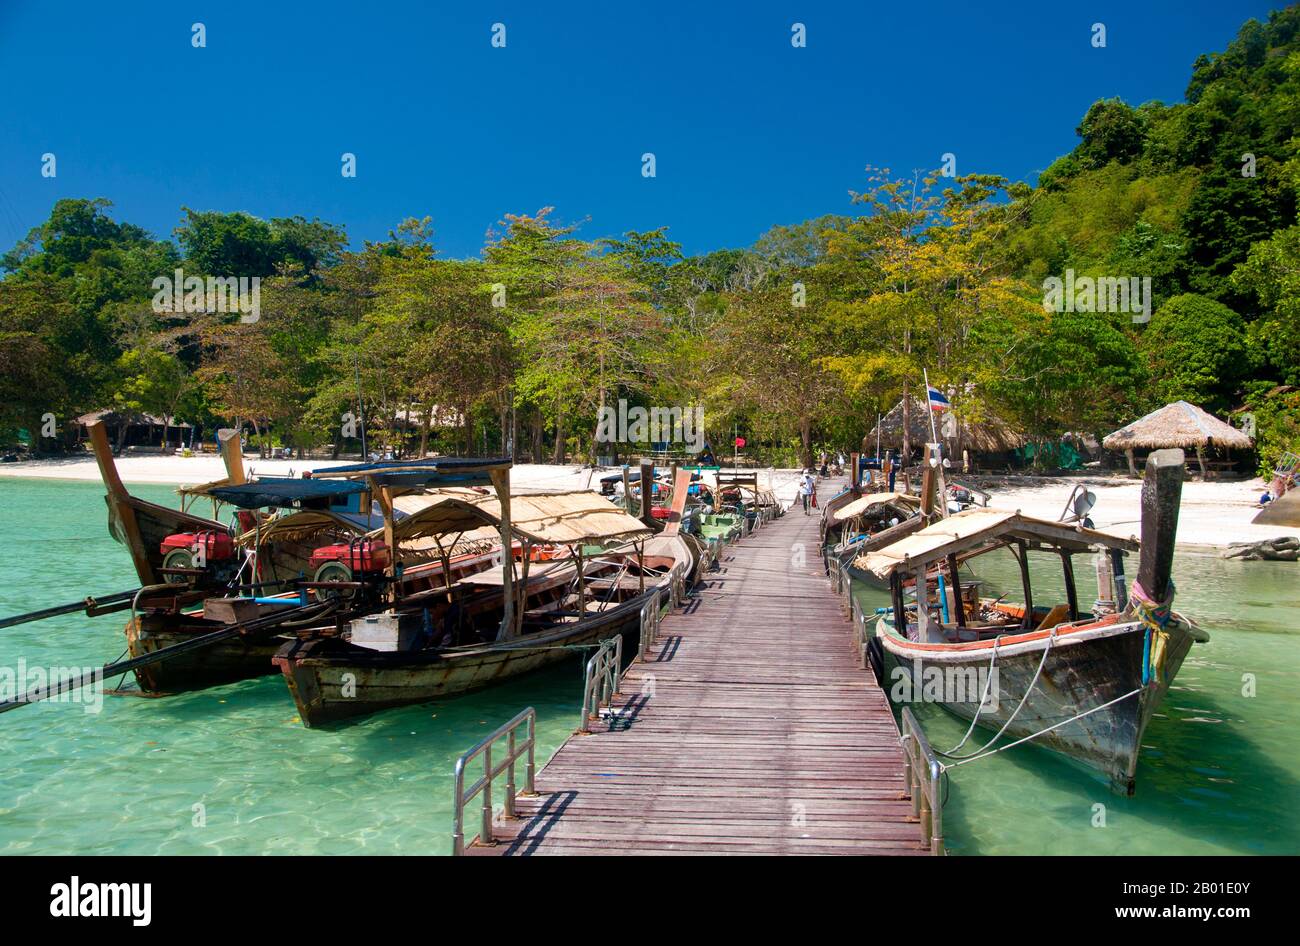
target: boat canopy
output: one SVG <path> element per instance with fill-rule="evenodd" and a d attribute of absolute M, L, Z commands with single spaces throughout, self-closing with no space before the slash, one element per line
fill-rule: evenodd
<path fill-rule="evenodd" d="M 234 485 L 227 476 L 220 479 L 200 484 L 179 486 L 175 491 L 177 495 L 192 497 L 203 497 L 210 496 L 213 489 Z"/>
<path fill-rule="evenodd" d="M 490 493 L 480 488 L 444 487 L 423 492 L 401 493 L 393 498 L 392 503 L 395 517 L 400 518 L 405 515 L 411 515 L 421 511 L 429 506 L 449 498 L 455 498 L 473 501 Z"/>
<path fill-rule="evenodd" d="M 510 502 L 510 527 L 515 534 L 538 543 L 560 544 L 583 543 L 598 544 L 635 539 L 654 534 L 652 530 L 639 520 L 622 511 L 597 494 L 587 491 L 512 495 Z M 502 505 L 494 495 L 469 500 L 450 496 L 411 515 L 394 526 L 394 541 L 399 542 L 473 530 L 488 525 L 500 526 Z"/>
<path fill-rule="evenodd" d="M 874 507 L 883 505 L 894 506 L 909 515 L 920 509 L 920 497 L 894 492 L 883 492 L 865 495 L 841 508 L 834 511 L 832 515 L 835 521 L 840 522 L 846 521 L 868 512 Z"/>
<path fill-rule="evenodd" d="M 382 525 L 382 517 L 350 513 L 342 514 L 324 510 L 302 510 L 275 518 L 258 529 L 249 531 L 239 537 L 241 544 L 250 544 L 255 540 L 265 543 L 273 541 L 297 542 L 316 536 L 324 532 L 333 531 L 359 536 L 366 535 L 374 529 L 377 523 Z"/>
<path fill-rule="evenodd" d="M 1126 539 L 1082 527 L 1028 517 L 1013 511 L 986 509 L 972 509 L 941 520 L 899 541 L 862 555 L 854 562 L 857 567 L 884 579 L 901 570 L 916 570 L 954 554 L 961 555 L 978 550 L 984 551 L 1014 542 L 1025 541 L 1032 547 L 1048 546 L 1065 551 L 1087 551 L 1097 546 L 1136 552 L 1139 546 L 1135 539 Z"/>
<path fill-rule="evenodd" d="M 229 504 L 245 509 L 271 508 L 302 508 L 325 507 L 345 497 L 367 491 L 364 483 L 322 481 L 314 479 L 282 478 L 262 478 L 255 482 L 231 486 L 213 487 L 208 490 L 207 494 Z"/>
<path fill-rule="evenodd" d="M 382 486 L 425 487 L 486 485 L 490 483 L 490 472 L 511 469 L 512 461 L 508 458 L 482 458 L 438 457 L 396 461 L 383 461 L 339 466 L 313 471 L 311 475 L 313 479 L 337 479 L 370 480 Z"/>

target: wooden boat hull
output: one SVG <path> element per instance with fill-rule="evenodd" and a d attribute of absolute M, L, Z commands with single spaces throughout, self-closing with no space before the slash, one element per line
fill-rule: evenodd
<path fill-rule="evenodd" d="M 278 672 L 273 660 L 286 638 L 272 634 L 253 638 L 237 637 L 201 649 L 183 653 L 134 671 L 137 682 L 143 691 L 154 696 L 206 688 Z M 179 613 L 175 610 L 152 611 L 146 608 L 125 626 L 129 657 L 139 657 L 220 629 L 224 624 L 203 618 L 202 612 Z M 403 587 L 408 594 L 421 589 L 437 588 L 443 580 L 441 562 L 416 565 L 404 574 Z M 453 561 L 454 574 L 479 571 L 492 565 L 492 555 L 488 554 L 465 554 Z M 259 608 L 259 618 L 275 612 L 276 607 L 264 605 Z"/>
<path fill-rule="evenodd" d="M 1293 489 L 1267 505 L 1252 520 L 1253 524 L 1282 526 L 1289 527 L 1300 527 L 1300 489 Z"/>
<path fill-rule="evenodd" d="M 304 725 L 313 727 L 383 710 L 476 691 L 540 669 L 580 653 L 574 648 L 622 635 L 631 646 L 636 647 L 643 604 L 666 600 L 667 590 L 659 586 L 602 614 L 592 615 L 569 628 L 547 631 L 505 643 L 396 653 L 369 650 L 336 640 L 293 641 L 284 645 L 273 660 L 285 679 Z"/>
<path fill-rule="evenodd" d="M 889 591 L 889 584 L 871 572 L 858 568 L 855 563 L 860 554 L 858 549 L 852 546 L 843 550 L 837 548 L 829 550 L 828 555 L 833 558 L 837 558 L 845 568 L 849 576 L 855 580 L 859 581 L 874 589 L 885 591 Z"/>
<path fill-rule="evenodd" d="M 847 487 L 825 502 L 821 508 L 820 527 L 823 546 L 832 546 L 838 544 L 843 524 L 834 519 L 834 512 L 857 499 L 859 494 L 852 489 Z"/>
<path fill-rule="evenodd" d="M 1182 664 L 1195 638 L 1185 625 L 1172 625 L 1162 679 L 1142 686 L 1144 629 L 1140 623 L 1119 621 L 1090 630 L 1057 636 L 1036 683 L 1030 691 L 1048 639 L 1000 647 L 996 668 L 997 700 L 979 714 L 979 727 L 996 733 L 1010 719 L 1001 743 L 1043 732 L 1031 744 L 1059 753 L 1107 779 L 1114 790 L 1130 795 L 1134 792 L 1137 762 L 1144 730 Z M 921 645 L 899 639 L 886 619 L 880 620 L 876 632 L 884 654 L 885 684 L 893 697 L 904 676 L 906 692 L 915 699 L 925 700 L 927 681 L 933 689 L 939 679 L 947 682 L 943 708 L 968 721 L 976 715 L 991 657 L 988 646 L 957 649 L 962 645 Z M 987 741 L 974 735 L 958 754 L 970 753 Z M 1081 718 L 1073 718 L 1093 707 L 1106 707 Z M 1030 695 L 1017 714 L 1016 709 L 1028 689 Z M 952 682 L 961 680 L 963 693 L 957 693 Z M 1136 695 L 1120 699 L 1137 689 Z"/>
<path fill-rule="evenodd" d="M 743 534 L 744 520 L 739 516 L 723 514 L 713 514 L 702 517 L 699 523 L 699 535 L 711 545 L 715 545 L 720 541 L 728 543 L 733 542 Z"/>
<path fill-rule="evenodd" d="M 185 653 L 133 671 L 141 690 L 152 695 L 159 695 L 201 689 L 273 673 L 277 670 L 272 660 L 284 641 L 275 637 L 250 640 L 235 638 Z M 168 646 L 187 642 L 197 635 L 219 629 L 216 625 L 176 625 L 163 619 L 141 616 L 127 623 L 126 632 L 129 657 L 143 656 Z"/>

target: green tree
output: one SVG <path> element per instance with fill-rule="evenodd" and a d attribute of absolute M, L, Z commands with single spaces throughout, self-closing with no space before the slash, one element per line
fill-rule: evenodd
<path fill-rule="evenodd" d="M 1153 389 L 1160 404 L 1184 399 L 1213 411 L 1224 411 L 1234 403 L 1240 381 L 1250 373 L 1245 324 L 1238 313 L 1211 299 L 1191 293 L 1172 298 L 1156 311 L 1141 338 L 1141 349 L 1148 363 Z"/>

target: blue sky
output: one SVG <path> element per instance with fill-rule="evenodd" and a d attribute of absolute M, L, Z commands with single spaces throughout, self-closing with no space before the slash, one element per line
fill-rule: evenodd
<path fill-rule="evenodd" d="M 344 225 L 354 245 L 383 237 L 402 217 L 430 215 L 442 254 L 477 255 L 487 230 L 505 214 L 550 206 L 590 237 L 667 225 L 689 253 L 750 244 L 769 226 L 851 209 L 847 191 L 863 186 L 867 164 L 903 171 L 937 166 L 944 152 L 956 154 L 958 172 L 987 171 L 1027 180 L 1075 144 L 1074 128 L 1090 103 L 1100 97 L 1179 102 L 1196 55 L 1224 48 L 1244 21 L 1283 4 L 1237 0 L 1003 3 L 734 2 L 642 3 L 241 2 L 46 3 L 0 0 L 0 245 L 8 249 L 62 197 L 107 197 L 117 216 L 166 237 L 181 219 L 180 207 L 316 217 Z M 791 23 L 806 24 L 807 48 L 791 47 Z M 57 178 L 41 177 L 41 154 L 57 155 Z M 357 155 L 356 179 L 339 174 L 344 151 Z M 1091 24 L 1106 24 L 1107 48 L 1091 47 Z M 206 24 L 207 47 L 191 47 L 192 23 Z M 641 155 L 656 154 L 657 177 L 641 177 Z M 491 28 L 506 25 L 506 48 L 491 48 Z"/>

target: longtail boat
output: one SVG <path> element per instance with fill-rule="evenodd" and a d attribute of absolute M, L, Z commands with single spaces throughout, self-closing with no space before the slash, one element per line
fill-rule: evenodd
<path fill-rule="evenodd" d="M 156 585 L 165 580 L 168 554 L 172 549 L 164 544 L 169 537 L 186 534 L 200 538 L 229 534 L 229 528 L 218 521 L 150 502 L 131 495 L 120 479 L 105 429 L 99 420 L 89 424 L 90 443 L 106 490 L 109 531 L 115 540 L 127 547 L 142 587 Z M 228 477 L 212 486 L 245 483 L 238 437 L 232 433 L 222 441 L 222 454 Z M 215 570 L 202 578 L 202 584 L 223 584 L 223 577 Z"/>
<path fill-rule="evenodd" d="M 926 524 L 921 518 L 921 500 L 916 496 L 894 492 L 860 495 L 851 502 L 842 504 L 824 517 L 827 558 L 843 562 L 853 577 L 873 585 L 879 584 L 874 576 L 857 568 L 855 563 L 864 549 L 883 546 Z M 911 527 L 884 535 L 889 530 L 908 522 Z"/>
<path fill-rule="evenodd" d="M 630 636 L 642 626 L 644 609 L 661 607 L 694 567 L 692 552 L 680 534 L 654 535 L 648 526 L 590 492 L 509 495 L 498 488 L 498 495 L 471 501 L 453 499 L 430 507 L 388 528 L 393 547 L 488 526 L 519 538 L 523 554 L 504 561 L 499 572 L 488 570 L 400 600 L 372 621 L 342 623 L 302 631 L 275 656 L 305 725 L 311 727 L 382 710 L 481 689 L 553 663 L 615 636 Z M 534 563 L 533 548 L 568 548 L 569 556 Z"/>
<path fill-rule="evenodd" d="M 227 478 L 178 491 L 192 503 L 201 496 L 237 511 L 231 524 L 196 516 L 132 497 L 121 482 L 101 425 L 91 426 L 91 441 L 107 492 L 110 532 L 130 550 L 142 586 L 113 608 L 132 610 L 125 630 L 129 660 L 144 663 L 132 671 L 142 691 L 153 695 L 196 689 L 277 672 L 271 660 L 283 642 L 276 636 L 335 614 L 360 614 L 384 606 L 383 588 L 396 577 L 405 595 L 493 565 L 492 551 L 500 546 L 494 535 L 459 536 L 444 559 L 427 561 L 416 544 L 409 549 L 413 562 L 394 561 L 383 541 L 385 517 L 365 480 L 306 475 L 302 479 L 266 477 L 250 482 L 244 474 L 236 437 L 228 436 L 221 442 Z M 480 494 L 466 481 L 480 465 L 507 462 L 444 458 L 422 462 L 416 475 L 420 489 L 395 499 L 387 521 L 393 521 L 451 496 L 470 497 Z M 234 628 L 235 634 L 211 636 Z"/>
<path fill-rule="evenodd" d="M 941 755 L 958 762 L 991 750 L 997 739 L 1024 740 L 1061 754 L 1108 779 L 1112 789 L 1130 794 L 1134 791 L 1139 751 L 1147 724 L 1169 688 L 1193 643 L 1208 641 L 1207 633 L 1171 608 L 1175 588 L 1170 577 L 1183 471 L 1182 450 L 1153 452 L 1148 462 L 1142 496 L 1142 543 L 1093 530 L 991 509 L 969 509 L 859 557 L 858 567 L 889 583 L 894 607 L 878 621 L 875 640 L 887 687 L 904 682 L 910 698 L 933 699 L 972 724 L 965 740 Z M 1025 599 L 1018 603 L 981 598 L 962 587 L 958 561 L 1004 549 L 1016 557 Z M 1044 605 L 1033 600 L 1028 555 L 1058 556 L 1064 575 L 1065 600 Z M 1075 583 L 1074 556 L 1095 554 L 1099 596 L 1090 611 L 1081 607 Z M 1124 576 L 1124 555 L 1141 549 L 1139 569 L 1130 589 Z M 926 588 L 925 604 L 905 602 L 904 581 L 909 575 L 917 588 Z M 971 739 L 977 725 L 995 734 L 981 749 Z"/>

